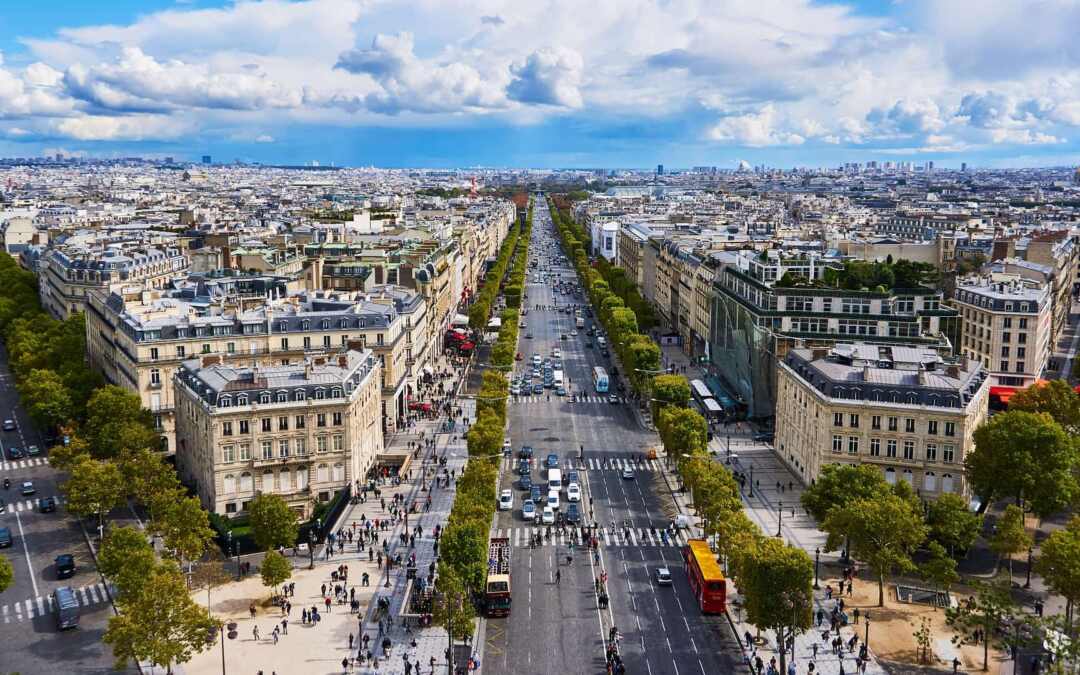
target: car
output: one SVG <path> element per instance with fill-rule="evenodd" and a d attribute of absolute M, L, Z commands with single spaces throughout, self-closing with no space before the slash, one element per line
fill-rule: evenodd
<path fill-rule="evenodd" d="M 577 330 L 572 330 L 570 334 L 572 338 L 573 337 L 577 337 L 578 335 L 578 334 Z"/>
<path fill-rule="evenodd" d="M 564 387 L 560 385 L 560 386 L 556 388 L 556 394 L 559 396 L 565 396 L 567 392 L 566 391 L 565 387 Z"/>
<path fill-rule="evenodd" d="M 11 419 L 5 419 L 3 422 L 3 431 L 16 431 L 17 427 L 15 421 Z"/>
<path fill-rule="evenodd" d="M 519 324 L 519 328 L 523 328 L 521 329 L 527 328 L 527 322 L 525 321 L 520 321 Z"/>
<path fill-rule="evenodd" d="M 517 396 L 521 394 L 521 389 L 519 385 L 515 384 L 510 386 L 510 395 Z"/>
<path fill-rule="evenodd" d="M 755 442 L 772 443 L 774 439 L 774 432 L 761 432 L 754 434 L 753 439 Z"/>
<path fill-rule="evenodd" d="M 626 468 L 622 470 L 621 476 L 623 479 L 632 480 L 636 478 L 634 470 L 630 468 Z"/>
<path fill-rule="evenodd" d="M 617 404 L 619 403 L 619 399 L 617 395 L 613 394 L 609 394 L 608 400 L 609 404 Z"/>
<path fill-rule="evenodd" d="M 555 514 L 553 509 L 549 506 L 545 506 L 542 511 L 542 523 L 546 525 L 551 525 L 555 523 Z"/>
<path fill-rule="evenodd" d="M 552 353 L 553 358 L 557 359 L 561 358 L 561 351 L 559 348 L 555 348 Z"/>
<path fill-rule="evenodd" d="M 522 445 L 519 451 L 519 457 L 525 459 L 531 459 L 534 455 L 534 450 L 532 446 L 526 445 Z"/>
<path fill-rule="evenodd" d="M 512 452 L 512 445 L 510 440 L 505 440 L 503 446 L 503 451 L 504 455 L 509 456 Z"/>
<path fill-rule="evenodd" d="M 528 491 L 532 489 L 532 480 L 530 475 L 522 475 L 519 480 L 519 485 L 520 489 Z"/>
<path fill-rule="evenodd" d="M 38 456 L 41 452 L 39 446 L 35 445 L 29 445 L 27 448 L 27 454 L 30 456 Z"/>
<path fill-rule="evenodd" d="M 54 561 L 56 576 L 59 579 L 69 578 L 75 575 L 77 569 L 74 556 L 70 554 L 62 554 L 56 557 Z"/>
<path fill-rule="evenodd" d="M 559 468 L 559 456 L 555 453 L 551 453 L 546 456 L 545 462 L 545 466 L 550 469 L 551 468 Z"/>
<path fill-rule="evenodd" d="M 567 500 L 570 502 L 576 502 L 580 501 L 581 497 L 581 493 L 580 488 L 577 483 L 570 483 L 567 489 Z"/>
<path fill-rule="evenodd" d="M 574 470 L 567 471 L 567 484 L 574 483 L 580 484 L 580 479 L 578 471 Z"/>
<path fill-rule="evenodd" d="M 11 547 L 13 544 L 13 540 L 10 528 L 4 527 L 0 527 L 0 548 Z"/>
<path fill-rule="evenodd" d="M 19 448 L 15 446 L 10 446 L 8 449 L 9 458 L 12 460 L 16 460 L 21 459 L 24 457 L 23 451 Z"/>
<path fill-rule="evenodd" d="M 581 520 L 581 514 L 578 505 L 572 503 L 567 508 L 565 515 L 566 521 L 571 524 L 578 524 Z"/>
<path fill-rule="evenodd" d="M 505 489 L 501 491 L 498 504 L 499 510 L 508 510 L 512 509 L 513 499 L 513 495 L 512 491 L 508 489 Z"/>
<path fill-rule="evenodd" d="M 530 332 L 528 332 L 525 334 L 525 338 L 528 339 L 533 339 L 534 335 Z"/>
<path fill-rule="evenodd" d="M 538 354 L 533 354 L 531 361 L 534 367 L 538 367 L 542 362 L 542 357 Z"/>
<path fill-rule="evenodd" d="M 529 499 L 531 499 L 535 504 L 539 504 L 542 500 L 543 494 L 541 486 L 534 484 L 530 490 Z"/>
<path fill-rule="evenodd" d="M 519 461 L 518 467 L 518 471 L 519 475 L 529 475 L 531 471 L 531 467 L 529 461 L 525 459 Z"/>
<path fill-rule="evenodd" d="M 566 333 L 562 333 L 560 336 L 560 340 L 564 341 L 568 339 L 568 337 Z"/>
<path fill-rule="evenodd" d="M 54 497 L 46 497 L 38 499 L 38 507 L 40 512 L 43 513 L 54 512 L 56 509 L 56 501 Z"/>
<path fill-rule="evenodd" d="M 527 521 L 531 521 L 535 518 L 536 512 L 536 507 L 534 502 L 530 499 L 526 499 L 522 505 L 522 518 Z"/>
<path fill-rule="evenodd" d="M 34 486 L 32 481 L 26 481 L 22 483 L 21 490 L 21 494 L 25 496 L 29 496 L 36 493 L 36 489 Z"/>
<path fill-rule="evenodd" d="M 550 508 L 557 511 L 560 507 L 560 494 L 558 490 L 549 490 L 546 501 L 546 505 Z"/>
<path fill-rule="evenodd" d="M 544 388 L 542 384 L 538 383 L 532 386 L 532 394 L 543 394 Z"/>
<path fill-rule="evenodd" d="M 655 576 L 657 584 L 663 586 L 670 586 L 672 583 L 672 577 L 670 571 L 667 567 L 661 567 L 656 570 L 656 574 Z"/>

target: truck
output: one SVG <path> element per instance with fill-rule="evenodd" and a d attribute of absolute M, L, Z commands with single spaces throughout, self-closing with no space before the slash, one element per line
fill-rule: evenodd
<path fill-rule="evenodd" d="M 488 617 L 504 617 L 509 615 L 511 610 L 510 539 L 506 537 L 492 537 L 489 541 L 488 570 L 485 585 L 485 612 Z"/>

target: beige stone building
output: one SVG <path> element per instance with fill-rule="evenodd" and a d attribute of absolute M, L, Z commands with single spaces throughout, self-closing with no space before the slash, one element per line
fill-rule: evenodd
<path fill-rule="evenodd" d="M 880 469 L 890 484 L 906 479 L 924 499 L 947 492 L 969 495 L 963 467 L 965 455 L 973 449 L 972 433 L 986 419 L 989 388 L 988 373 L 979 361 L 970 358 L 947 363 L 931 348 L 852 344 L 839 344 L 830 349 L 791 349 L 779 364 L 775 446 L 778 455 L 806 485 L 813 482 L 827 463 L 872 464 Z"/>
<path fill-rule="evenodd" d="M 329 357 L 310 358 L 292 364 L 266 367 L 233 366 L 223 363 L 220 355 L 184 360 L 175 371 L 177 451 L 177 469 L 183 480 L 195 486 L 204 507 L 221 515 L 234 516 L 244 512 L 257 494 L 280 494 L 302 518 L 309 517 L 315 503 L 329 501 L 337 491 L 365 477 L 383 449 L 380 394 L 380 361 L 371 350 L 345 350 Z"/>

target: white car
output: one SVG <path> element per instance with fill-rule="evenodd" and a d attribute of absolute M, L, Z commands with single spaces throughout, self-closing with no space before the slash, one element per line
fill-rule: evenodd
<path fill-rule="evenodd" d="M 561 351 L 559 348 L 555 348 L 552 353 L 553 358 L 557 359 L 561 358 Z"/>
<path fill-rule="evenodd" d="M 542 523 L 546 525 L 554 524 L 555 520 L 555 516 L 554 511 L 550 506 L 545 506 L 542 511 Z"/>
<path fill-rule="evenodd" d="M 656 574 L 656 581 L 658 585 L 672 585 L 672 577 L 668 567 L 662 567 L 657 569 Z"/>
<path fill-rule="evenodd" d="M 578 335 L 578 334 L 577 330 L 572 330 L 570 334 L 573 337 L 577 337 Z"/>
<path fill-rule="evenodd" d="M 508 510 L 512 509 L 513 499 L 513 493 L 509 488 L 501 491 L 499 502 L 499 510 Z"/>
<path fill-rule="evenodd" d="M 522 509 L 522 518 L 526 521 L 533 521 L 535 517 L 536 511 L 535 503 L 531 499 L 527 499 L 523 502 Z"/>
<path fill-rule="evenodd" d="M 557 511 L 560 507 L 560 501 L 559 490 L 549 490 L 546 503 L 547 507 Z"/>
<path fill-rule="evenodd" d="M 505 440 L 502 447 L 504 455 L 508 455 L 512 453 L 512 445 L 510 440 Z"/>
<path fill-rule="evenodd" d="M 579 502 L 581 498 L 581 493 L 580 488 L 577 483 L 571 483 L 567 488 L 567 500 L 570 502 Z"/>

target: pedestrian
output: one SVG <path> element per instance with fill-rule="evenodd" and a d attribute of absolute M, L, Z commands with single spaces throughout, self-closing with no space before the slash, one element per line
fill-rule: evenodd
<path fill-rule="evenodd" d="M 254 619 L 256 614 L 256 608 L 254 603 L 251 603 L 249 607 L 249 613 L 251 618 Z"/>
<path fill-rule="evenodd" d="M 258 627 L 257 625 L 253 627 L 253 640 L 258 641 L 260 636 Z"/>
<path fill-rule="evenodd" d="M 278 643 L 279 637 L 279 630 L 276 626 L 272 633 L 273 641 L 274 646 Z"/>
<path fill-rule="evenodd" d="M 288 634 L 288 619 L 282 619 L 281 624 L 282 633 L 286 635 Z"/>
<path fill-rule="evenodd" d="M 354 637 L 353 633 L 350 632 L 348 636 L 348 648 L 351 650 L 353 647 L 354 641 Z"/>
<path fill-rule="evenodd" d="M 952 671 L 954 674 L 957 673 L 961 663 L 958 658 L 954 657 L 953 661 L 952 662 L 953 669 Z"/>

